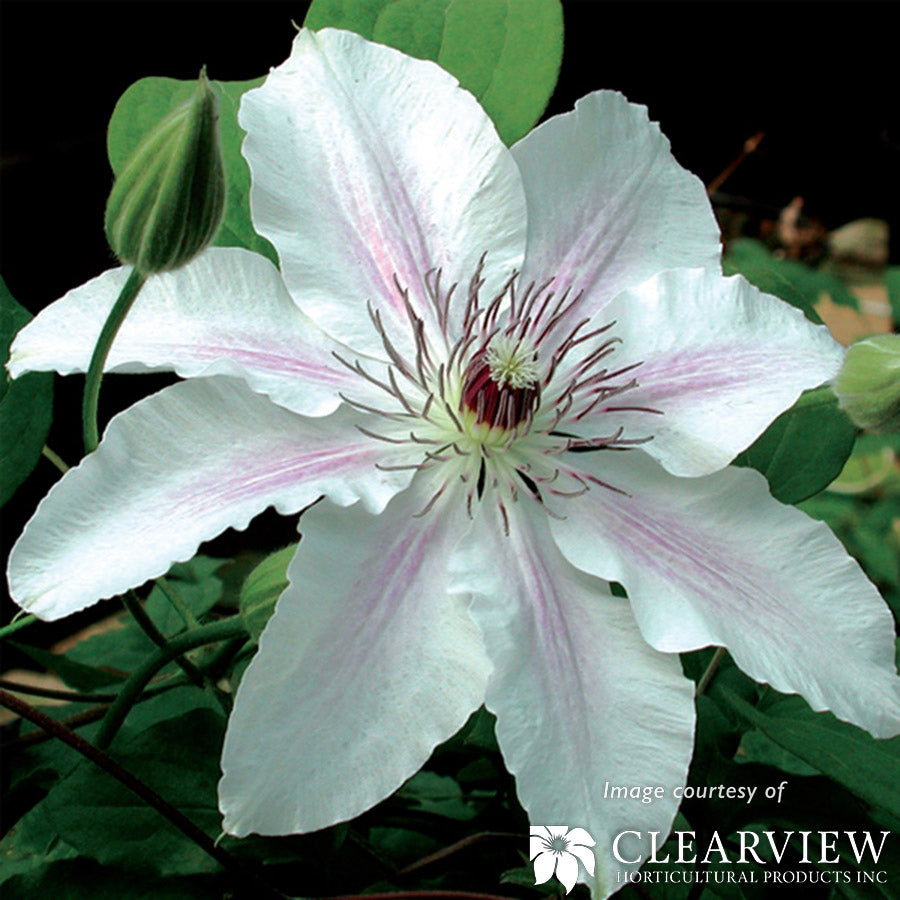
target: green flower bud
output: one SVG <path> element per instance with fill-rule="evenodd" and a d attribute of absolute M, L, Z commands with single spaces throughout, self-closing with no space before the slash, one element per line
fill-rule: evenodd
<path fill-rule="evenodd" d="M 884 334 L 864 339 L 854 344 L 848 349 L 843 366 L 834 383 L 835 392 L 838 396 L 840 405 L 858 427 L 880 432 L 900 430 L 900 336 Z"/>
<path fill-rule="evenodd" d="M 200 75 L 196 92 L 191 99 L 162 120 L 146 135 L 128 160 L 115 182 L 106 207 L 105 228 L 109 243 L 117 257 L 146 274 L 174 269 L 184 265 L 211 243 L 222 220 L 225 204 L 225 181 L 218 126 L 217 101 L 203 69 Z"/>

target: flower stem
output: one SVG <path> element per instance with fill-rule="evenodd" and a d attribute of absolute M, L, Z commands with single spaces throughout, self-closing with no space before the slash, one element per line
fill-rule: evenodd
<path fill-rule="evenodd" d="M 121 689 L 103 721 L 96 740 L 96 746 L 104 750 L 109 746 L 129 711 L 153 676 L 164 666 L 183 653 L 194 648 L 246 635 L 246 630 L 239 616 L 234 616 L 228 619 L 212 623 L 176 636 L 150 656 L 133 672 Z"/>
<path fill-rule="evenodd" d="M 18 737 L 0 744 L 0 754 L 9 754 L 23 750 L 53 739 L 53 735 L 43 730 L 37 729 L 18 736 Z M 108 705 L 102 704 L 81 711 L 61 720 L 59 724 L 69 730 L 73 730 L 89 725 L 102 719 L 108 709 Z"/>
<path fill-rule="evenodd" d="M 49 446 L 44 445 L 42 449 L 42 455 L 47 459 L 64 475 L 70 468 L 62 459 L 59 455 L 54 452 Z"/>
<path fill-rule="evenodd" d="M 88 708 L 61 720 L 61 724 L 71 730 L 77 729 L 101 720 L 109 709 L 109 703 L 105 702 Z M 27 748 L 52 739 L 53 735 L 41 730 L 29 732 L 14 739 L 0 744 L 0 757 L 3 753 Z M 166 691 L 187 684 L 185 676 L 179 673 L 162 680 L 151 688 L 146 689 L 139 699 L 141 703 Z M 0 688 L 6 688 L 14 693 L 21 692 L 19 686 L 11 683 L 4 684 L 0 683 Z M 96 700 L 102 695 L 95 695 Z"/>
<path fill-rule="evenodd" d="M 726 652 L 725 647 L 718 647 L 697 685 L 695 692 L 695 697 L 704 693 L 711 682 Z"/>
<path fill-rule="evenodd" d="M 759 131 L 746 140 L 740 153 L 711 183 L 707 187 L 707 192 L 710 195 L 719 190 L 747 157 L 755 151 L 765 136 L 765 131 Z"/>
<path fill-rule="evenodd" d="M 133 269 L 105 321 L 94 349 L 87 372 L 82 405 L 82 423 L 85 452 L 89 453 L 96 449 L 99 442 L 97 420 L 100 386 L 104 368 L 112 343 L 120 327 L 145 281 L 146 276 L 137 270 Z"/>
<path fill-rule="evenodd" d="M 169 642 L 146 612 L 142 603 L 134 591 L 129 589 L 122 597 L 123 603 L 132 615 L 138 625 L 157 647 L 164 648 L 168 646 Z M 206 689 L 219 704 L 227 716 L 231 708 L 230 699 L 218 689 L 212 681 L 190 660 L 180 654 L 173 660 L 196 686 Z M 186 614 L 195 627 L 200 627 L 196 620 L 182 601 Z M 172 595 L 163 588 L 163 593 L 171 600 Z M 156 582 L 162 586 L 163 578 Z"/>
<path fill-rule="evenodd" d="M 0 641 L 20 630 L 38 621 L 37 617 L 33 615 L 24 615 L 20 612 L 9 624 L 0 629 Z"/>
<path fill-rule="evenodd" d="M 43 729 L 100 767 L 159 813 L 221 865 L 254 890 L 252 896 L 282 900 L 283 896 L 263 882 L 239 860 L 223 849 L 217 846 L 207 834 L 147 785 L 104 753 L 76 734 L 8 692 L 0 690 L 0 704 Z"/>
<path fill-rule="evenodd" d="M 521 841 L 521 834 L 517 833 L 497 832 L 481 832 L 469 836 L 449 846 L 432 853 L 401 869 L 396 874 L 400 876 L 404 876 L 444 859 L 471 846 L 476 843 L 488 839 L 503 839 Z"/>
<path fill-rule="evenodd" d="M 142 603 L 133 590 L 129 590 L 122 597 L 123 604 L 132 616 L 136 623 L 156 646 L 164 649 L 169 643 L 164 635 L 158 629 L 155 624 L 145 610 Z M 204 687 L 204 677 L 194 664 L 179 655 L 175 661 L 186 675 L 199 687 Z"/>
<path fill-rule="evenodd" d="M 84 703 L 110 703 L 116 699 L 116 694 L 86 694 L 73 691 L 17 683 L 15 680 L 0 678 L 0 688 L 16 693 L 69 702 Z"/>

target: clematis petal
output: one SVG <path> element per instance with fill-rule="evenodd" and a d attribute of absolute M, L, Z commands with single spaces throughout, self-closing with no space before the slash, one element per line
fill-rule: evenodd
<path fill-rule="evenodd" d="M 432 328 L 437 320 L 422 281 L 428 271 L 441 268 L 444 287 L 460 280 L 462 292 L 486 253 L 486 294 L 498 288 L 521 262 L 525 241 L 525 202 L 517 167 L 484 111 L 453 77 L 431 62 L 417 60 L 348 32 L 303 30 L 296 36 L 289 60 L 271 72 L 263 86 L 244 95 L 238 119 L 248 134 L 242 149 L 252 172 L 252 211 L 255 227 L 276 246 L 287 286 L 299 304 L 323 329 L 358 350 L 379 354 L 383 349 L 366 311 L 367 300 L 379 309 L 399 346 L 411 336 L 404 299 L 394 280 L 407 290 L 412 308 Z"/>
<path fill-rule="evenodd" d="M 595 846 L 595 841 L 589 833 L 582 828 L 577 827 L 570 830 L 567 835 L 569 841 L 577 845 L 583 845 L 589 847 Z"/>
<path fill-rule="evenodd" d="M 234 834 L 283 834 L 315 830 L 358 815 L 394 791 L 421 767 L 436 745 L 456 732 L 482 700 L 489 666 L 478 633 L 461 598 L 447 596 L 446 560 L 465 518 L 459 503 L 454 514 L 413 518 L 429 500 L 419 480 L 393 500 L 377 519 L 358 506 L 342 510 L 325 501 L 306 512 L 300 523 L 304 536 L 288 572 L 290 583 L 260 641 L 259 652 L 242 679 L 225 740 L 220 798 L 225 830 Z"/>
<path fill-rule="evenodd" d="M 541 884 L 547 882 L 554 874 L 556 868 L 558 856 L 550 851 L 541 854 L 534 859 L 535 884 Z"/>
<path fill-rule="evenodd" d="M 595 873 L 595 859 L 594 852 L 591 848 L 596 843 L 592 841 L 590 846 L 583 846 L 579 844 L 570 844 L 568 848 L 568 852 L 574 855 L 582 864 L 589 875 L 593 876 Z M 580 832 L 584 829 L 578 829 Z"/>
<path fill-rule="evenodd" d="M 12 596 L 22 607 L 44 619 L 57 619 L 165 573 L 173 562 L 191 559 L 199 544 L 229 527 L 245 529 L 253 516 L 272 504 L 282 514 L 296 513 L 323 493 L 344 506 L 361 499 L 373 510 L 381 510 L 393 494 L 410 480 L 409 472 L 378 470 L 373 465 L 386 461 L 384 449 L 355 429 L 362 417 L 342 407 L 330 417 L 306 420 L 251 392 L 241 381 L 221 376 L 178 383 L 132 406 L 111 421 L 100 446 L 54 486 L 31 519 L 9 558 L 9 579 Z"/>
<path fill-rule="evenodd" d="M 692 476 L 711 473 L 727 465 L 736 454 L 750 445 L 777 415 L 789 408 L 802 392 L 834 377 L 840 366 L 844 352 L 825 327 L 813 325 L 798 310 L 769 295 L 763 294 L 739 276 L 724 278 L 707 270 L 670 270 L 617 297 L 600 315 L 605 322 L 615 321 L 614 334 L 622 342 L 609 363 L 614 370 L 639 364 L 621 379 L 636 379 L 638 385 L 596 406 L 582 422 L 603 424 L 605 434 L 622 425 L 626 437 L 653 436 L 642 448 L 674 474 Z"/>
<path fill-rule="evenodd" d="M 495 506 L 486 498 L 472 532 L 465 537 L 451 560 L 453 590 L 473 593 L 472 616 L 481 628 L 494 669 L 488 684 L 486 704 L 497 716 L 497 736 L 507 767 L 516 777 L 517 793 L 532 822 L 567 821 L 596 838 L 597 893 L 601 898 L 616 889 L 611 872 L 629 868 L 614 860 L 611 851 L 614 836 L 627 829 L 667 831 L 678 807 L 670 789 L 684 784 L 692 751 L 694 716 L 692 685 L 683 677 L 677 656 L 658 653 L 643 640 L 627 601 L 609 595 L 605 584 L 570 565 L 555 548 L 545 515 L 535 503 L 515 503 L 508 508 L 509 536 L 505 536 Z M 604 782 L 614 785 L 666 785 L 666 797 L 648 804 L 604 796 Z"/>
<path fill-rule="evenodd" d="M 667 652 L 687 651 L 708 645 L 727 646 L 739 666 L 749 675 L 782 691 L 802 694 L 815 710 L 828 710 L 882 738 L 900 733 L 900 684 L 894 664 L 894 629 L 891 614 L 876 590 L 826 526 L 771 498 L 764 477 L 752 470 L 732 468 L 701 478 L 676 478 L 640 451 L 581 454 L 577 463 L 585 477 L 599 479 L 617 490 L 597 487 L 565 507 L 565 518 L 550 525 L 564 556 L 584 571 L 624 584 L 643 634 L 654 647 Z"/>
<path fill-rule="evenodd" d="M 566 889 L 567 894 L 573 888 L 578 878 L 578 861 L 576 857 L 565 852 L 559 856 L 556 868 L 556 876 Z"/>
<path fill-rule="evenodd" d="M 719 234 L 705 190 L 699 179 L 678 165 L 657 125 L 649 121 L 647 108 L 629 103 L 618 92 L 600 91 L 579 99 L 573 112 L 549 119 L 511 148 L 522 174 L 528 205 L 528 243 L 522 280 L 542 282 L 552 278 L 555 291 L 586 292 L 566 319 L 570 325 L 601 310 L 614 296 L 663 270 L 683 266 L 719 269 Z"/>
<path fill-rule="evenodd" d="M 367 383 L 335 358 L 336 351 L 351 359 L 354 355 L 322 333 L 292 301 L 276 268 L 264 257 L 239 248 L 211 248 L 182 269 L 149 277 L 112 345 L 106 371 L 135 372 L 151 369 L 171 370 L 184 377 L 219 374 L 241 377 L 254 389 L 294 412 L 315 416 L 333 412 L 340 403 L 339 392 L 350 390 L 357 396 Z M 8 369 L 14 377 L 27 370 L 54 370 L 66 374 L 85 371 L 101 328 L 130 271 L 127 267 L 107 271 L 46 308 L 19 333 L 12 347 Z"/>
<path fill-rule="evenodd" d="M 539 854 L 545 851 L 547 846 L 546 833 L 545 829 L 537 829 L 533 827 L 530 829 L 529 850 L 529 859 L 533 859 Z"/>

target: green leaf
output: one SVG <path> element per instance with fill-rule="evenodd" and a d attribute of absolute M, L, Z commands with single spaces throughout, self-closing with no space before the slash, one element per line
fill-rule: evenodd
<path fill-rule="evenodd" d="M 53 373 L 27 373 L 12 381 L 6 375 L 5 366 L 9 358 L 9 349 L 15 335 L 32 317 L 13 297 L 0 277 L 0 353 L 4 372 L 0 376 L 0 506 L 4 505 L 31 472 L 39 459 L 52 421 L 53 387 Z"/>
<path fill-rule="evenodd" d="M 77 643 L 63 656 L 44 652 L 42 656 L 31 655 L 72 686 L 82 690 L 93 690 L 102 685 L 120 681 L 157 648 L 128 614 L 118 615 L 114 626 Z M 173 565 L 166 577 L 170 589 L 175 591 L 196 618 L 200 618 L 217 603 L 222 595 L 222 582 L 213 574 L 228 561 L 199 555 L 187 563 Z M 170 637 L 185 630 L 184 621 L 160 588 L 154 586 L 144 608 L 165 636 Z"/>
<path fill-rule="evenodd" d="M 250 572 L 241 588 L 239 604 L 241 615 L 253 641 L 258 642 L 259 638 L 274 610 L 276 602 L 288 585 L 286 570 L 297 549 L 296 542 L 267 557 Z"/>
<path fill-rule="evenodd" d="M 819 773 L 816 769 L 789 751 L 780 746 L 757 729 L 752 729 L 744 733 L 740 746 L 740 752 L 737 757 L 741 763 L 756 763 L 773 766 L 789 774 L 800 776 L 811 776 Z"/>
<path fill-rule="evenodd" d="M 313 0 L 304 24 L 313 29 L 333 27 L 349 30 L 419 58 L 433 60 L 459 79 L 461 85 L 474 94 L 493 121 L 502 140 L 509 145 L 525 135 L 539 119 L 555 87 L 562 56 L 563 18 L 559 0 Z"/>
<path fill-rule="evenodd" d="M 762 242 L 749 238 L 737 238 L 729 243 L 723 259 L 723 270 L 726 275 L 740 274 L 761 290 L 774 295 L 802 310 L 812 321 L 820 323 L 821 319 L 813 309 L 819 299 L 819 286 L 813 270 L 798 262 L 774 257 Z"/>
<path fill-rule="evenodd" d="M 398 869 L 406 866 L 440 849 L 440 843 L 430 836 L 422 834 L 421 830 L 414 825 L 409 828 L 395 827 L 374 827 L 369 830 L 368 839 L 372 849 L 380 858 L 390 860 Z"/>
<path fill-rule="evenodd" d="M 240 246 L 261 253 L 277 264 L 277 256 L 271 244 L 253 230 L 249 207 L 250 171 L 239 150 L 245 134 L 236 121 L 241 96 L 244 92 L 262 84 L 263 78 L 237 82 L 213 82 L 219 101 L 219 124 L 227 187 L 227 196 L 225 216 L 215 241 L 218 246 Z M 148 77 L 135 82 L 122 94 L 112 114 L 107 133 L 107 151 L 113 171 L 118 175 L 133 151 L 147 132 L 176 107 L 190 99 L 196 88 L 196 82 L 160 77 Z"/>
<path fill-rule="evenodd" d="M 853 452 L 847 461 L 839 477 L 830 486 L 831 491 L 844 495 L 872 497 L 874 499 L 881 497 L 900 498 L 900 434 L 890 435 L 861 434 L 857 440 Z"/>
<path fill-rule="evenodd" d="M 128 674 L 156 649 L 155 645 L 126 613 L 117 617 L 115 627 L 80 641 L 65 654 L 68 660 L 101 670 L 120 680 Z"/>
<path fill-rule="evenodd" d="M 784 503 L 794 504 L 824 489 L 839 475 L 852 449 L 855 437 L 855 428 L 839 408 L 837 399 L 829 387 L 824 386 L 804 393 L 793 407 L 780 415 L 754 443 L 734 460 L 735 465 L 754 468 L 767 478 L 773 496 Z"/>
<path fill-rule="evenodd" d="M 123 743 L 143 732 L 155 727 L 161 723 L 177 720 L 198 710 L 204 710 L 216 714 L 216 718 L 221 716 L 221 708 L 209 692 L 195 685 L 180 685 L 161 692 L 153 696 L 142 698 L 130 711 L 121 731 Z"/>
<path fill-rule="evenodd" d="M 218 602 L 223 592 L 222 580 L 215 576 L 219 568 L 229 560 L 198 556 L 188 562 L 173 565 L 165 578 L 167 585 L 187 607 L 192 615 L 198 620 Z M 185 623 L 160 586 L 155 585 L 146 603 L 146 612 L 165 636 L 170 637 L 185 630 Z"/>
<path fill-rule="evenodd" d="M 532 897 L 541 896 L 558 900 L 560 894 L 558 889 L 559 885 L 557 881 L 553 879 L 539 885 L 535 885 L 535 876 L 533 864 L 506 870 L 500 879 L 500 883 L 528 889 L 529 893 L 522 895 Z"/>
<path fill-rule="evenodd" d="M 33 798 L 45 794 L 62 777 L 67 776 L 82 758 L 68 746 L 59 741 L 47 740 L 9 754 L 8 767 L 11 792 L 18 790 Z M 194 686 L 175 686 L 152 696 L 146 696 L 132 708 L 122 729 L 122 735 L 130 736 L 145 730 L 162 721 L 179 717 L 199 707 L 219 711 L 220 707 L 208 692 Z M 43 708 L 45 713 L 56 720 L 61 720 L 87 708 L 86 704 Z M 79 734 L 89 741 L 93 741 L 100 722 L 79 726 Z M 41 730 L 37 727 L 23 721 L 21 728 L 22 735 Z M 16 805 L 11 801 L 10 810 Z"/>
<path fill-rule="evenodd" d="M 88 859 L 78 858 L 50 862 L 39 869 L 9 880 L 4 886 L 3 900 L 35 900 L 39 898 L 52 898 L 56 900 L 152 900 L 219 900 L 230 895 L 221 881 L 223 876 L 203 876 L 187 878 L 148 879 L 136 876 L 133 870 L 103 867 Z"/>
<path fill-rule="evenodd" d="M 78 660 L 67 654 L 62 654 L 21 644 L 11 642 L 12 645 L 51 672 L 55 674 L 67 685 L 77 691 L 89 693 L 123 681 L 125 676 L 123 672 L 106 670 L 90 663 Z"/>
<path fill-rule="evenodd" d="M 29 873 L 53 861 L 75 858 L 78 852 L 57 837 L 56 831 L 46 814 L 46 810 L 39 804 L 14 825 L 0 843 L 3 864 L 0 868 L 0 884 L 4 884 L 3 895 L 7 896 L 7 880 L 24 873 Z"/>
<path fill-rule="evenodd" d="M 219 867 L 215 861 L 143 801 L 90 761 L 84 760 L 40 804 L 61 839 L 84 855 L 106 865 L 122 865 L 155 870 L 159 875 L 188 874 L 216 871 Z M 218 760 L 224 729 L 223 718 L 209 709 L 198 709 L 178 718 L 162 721 L 128 740 L 123 740 L 116 754 L 117 761 L 179 809 L 211 836 L 219 832 L 221 819 L 216 804 L 216 785 L 219 777 Z"/>
<path fill-rule="evenodd" d="M 495 753 L 499 751 L 495 733 L 496 717 L 482 705 L 470 717 L 460 731 L 445 743 L 443 747 L 449 749 L 474 750 L 480 753 Z"/>
<path fill-rule="evenodd" d="M 462 789 L 454 778 L 423 770 L 415 775 L 399 789 L 396 796 L 411 803 L 412 808 L 435 815 L 462 821 L 470 820 L 477 815 L 478 810 L 466 800 Z"/>
<path fill-rule="evenodd" d="M 732 709 L 776 744 L 843 786 L 872 806 L 885 810 L 893 816 L 900 816 L 900 738 L 877 740 L 855 726 L 839 721 L 831 713 L 814 713 L 801 697 L 775 694 L 763 707 L 756 708 L 727 690 L 714 685 L 713 694 L 724 699 Z"/>
<path fill-rule="evenodd" d="M 887 288 L 889 301 L 892 309 L 892 315 L 894 320 L 895 326 L 900 322 L 900 266 L 890 266 L 885 271 L 885 283 Z"/>

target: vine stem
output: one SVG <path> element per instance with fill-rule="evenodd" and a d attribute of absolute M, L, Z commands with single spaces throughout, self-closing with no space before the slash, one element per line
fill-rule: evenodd
<path fill-rule="evenodd" d="M 50 447 L 45 444 L 42 449 L 42 455 L 47 459 L 64 475 L 70 468 L 59 455 L 54 452 Z"/>
<path fill-rule="evenodd" d="M 109 351 L 120 328 L 145 282 L 147 276 L 134 267 L 119 294 L 104 323 L 94 348 L 86 376 L 82 408 L 82 425 L 85 454 L 93 452 L 99 444 L 99 435 L 97 421 L 100 387 Z M 128 591 L 122 598 L 124 604 L 140 627 L 155 645 L 161 648 L 166 647 L 168 642 L 144 610 L 142 604 L 133 591 Z M 202 674 L 192 662 L 179 656 L 175 656 L 175 662 L 196 685 L 210 688 L 217 700 L 227 712 L 227 705 L 212 685 L 206 682 Z"/>
<path fill-rule="evenodd" d="M 82 427 L 85 452 L 90 454 L 97 448 L 99 441 L 97 421 L 100 387 L 106 361 L 113 342 L 123 322 L 147 277 L 135 268 L 131 272 L 105 321 L 92 354 L 86 377 L 82 408 Z"/>
<path fill-rule="evenodd" d="M 137 624 L 157 647 L 164 648 L 169 645 L 169 641 L 159 630 L 144 608 L 139 598 L 133 590 L 129 590 L 122 597 L 122 602 Z M 205 686 L 203 674 L 190 661 L 179 655 L 173 658 L 185 674 L 199 687 Z"/>
<path fill-rule="evenodd" d="M 275 900 L 283 900 L 283 895 L 273 890 L 236 858 L 220 847 L 201 829 L 147 785 L 100 750 L 78 735 L 5 690 L 0 690 L 0 704 L 49 733 L 94 763 L 120 782 L 125 787 L 158 812 L 187 837 L 223 866 L 253 888 L 254 895 Z"/>
<path fill-rule="evenodd" d="M 707 187 L 707 192 L 710 196 L 719 189 L 737 169 L 741 164 L 750 154 L 754 153 L 765 136 L 765 131 L 759 131 L 746 140 L 739 155 L 730 163 L 725 168 Z"/>
<path fill-rule="evenodd" d="M 46 741 L 53 740 L 54 735 L 39 728 L 0 744 L 0 754 L 10 753 L 38 745 Z M 68 730 L 73 731 L 78 728 L 84 727 L 102 719 L 108 708 L 107 704 L 95 706 L 60 720 L 59 724 Z"/>
<path fill-rule="evenodd" d="M 14 680 L 0 678 L 0 688 L 16 693 L 69 702 L 84 703 L 110 703 L 115 700 L 117 694 L 89 694 L 72 691 L 18 683 Z"/>
<path fill-rule="evenodd" d="M 695 697 L 699 696 L 704 693 L 712 680 L 724 656 L 726 651 L 724 647 L 718 647 L 697 685 L 695 692 Z"/>
<path fill-rule="evenodd" d="M 96 739 L 96 746 L 104 751 L 110 745 L 130 709 L 135 703 L 148 683 L 162 667 L 190 649 L 246 635 L 246 629 L 238 615 L 225 620 L 212 623 L 174 637 L 147 658 L 126 681 L 105 716 Z"/>
<path fill-rule="evenodd" d="M 21 612 L 13 621 L 0 629 L 0 641 L 20 630 L 38 621 L 37 617 L 33 615 L 21 615 Z"/>
<path fill-rule="evenodd" d="M 481 832 L 469 836 L 451 845 L 426 856 L 398 871 L 397 875 L 406 875 L 446 858 L 467 848 L 481 841 L 489 839 L 509 839 L 522 840 L 522 835 L 517 833 L 499 832 Z"/>

